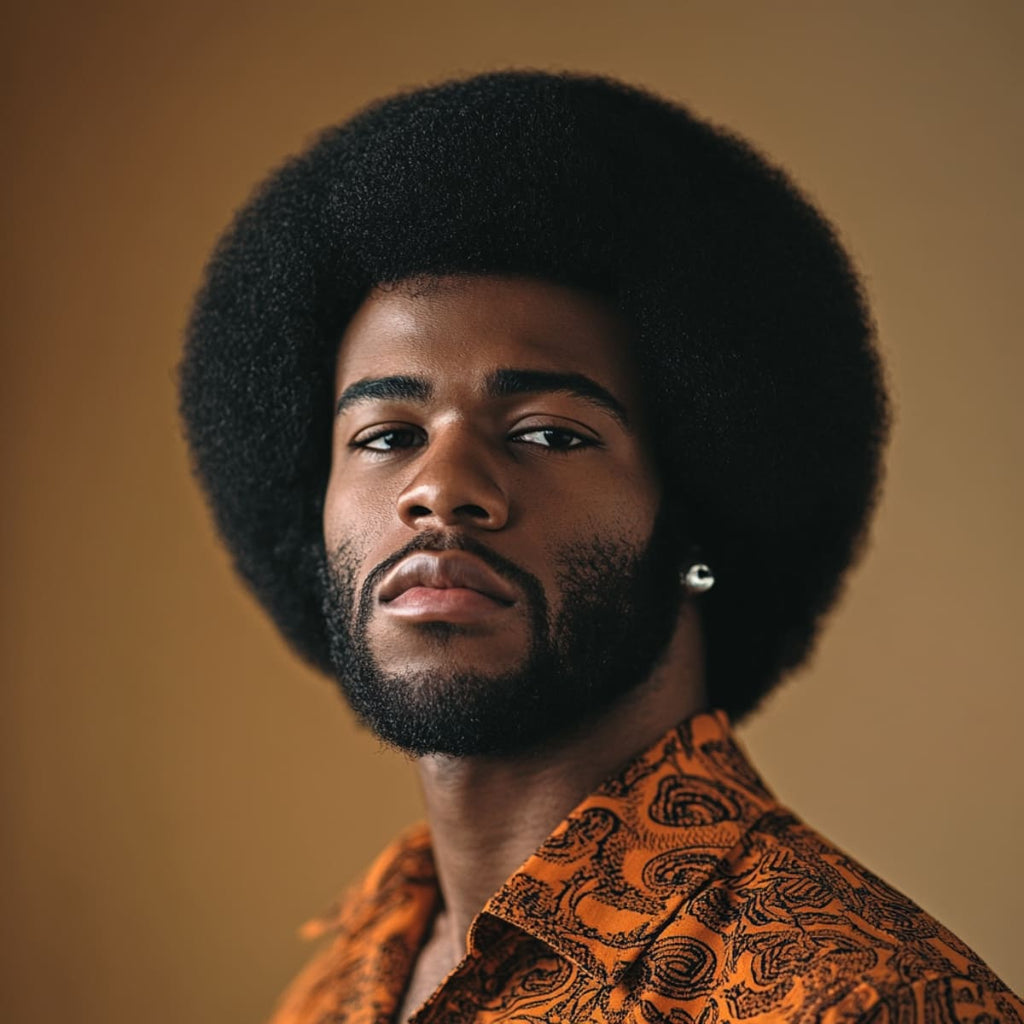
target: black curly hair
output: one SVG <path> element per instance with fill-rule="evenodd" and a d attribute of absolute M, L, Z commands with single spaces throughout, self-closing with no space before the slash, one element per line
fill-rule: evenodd
<path fill-rule="evenodd" d="M 180 407 L 195 469 L 238 570 L 298 653 L 330 674 L 318 571 L 324 559 L 321 515 L 330 458 L 333 364 L 346 323 L 373 286 L 424 274 L 522 274 L 598 292 L 630 321 L 666 501 L 677 513 L 680 546 L 697 539 L 719 582 L 702 600 L 710 703 L 740 719 L 807 654 L 846 569 L 858 551 L 878 489 L 881 454 L 888 427 L 887 402 L 870 319 L 856 275 L 829 225 L 784 174 L 735 136 L 664 99 L 605 77 L 505 70 L 398 94 L 325 131 L 305 153 L 288 161 L 259 188 L 217 244 L 195 302 L 180 370 Z"/>

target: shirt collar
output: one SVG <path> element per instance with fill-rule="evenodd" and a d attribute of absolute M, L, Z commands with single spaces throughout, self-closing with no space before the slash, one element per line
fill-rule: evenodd
<path fill-rule="evenodd" d="M 724 711 L 701 712 L 675 727 L 584 800 L 491 899 L 483 910 L 532 934 L 590 974 L 615 983 L 686 902 L 701 889 L 754 822 L 777 804 L 733 735 Z"/>

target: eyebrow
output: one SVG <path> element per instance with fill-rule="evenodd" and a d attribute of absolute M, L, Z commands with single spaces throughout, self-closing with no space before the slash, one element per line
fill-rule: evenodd
<path fill-rule="evenodd" d="M 335 414 L 339 415 L 351 406 L 361 402 L 391 400 L 423 402 L 430 398 L 433 388 L 424 378 L 396 375 L 378 378 L 365 378 L 355 382 L 344 390 L 336 403 Z"/>
<path fill-rule="evenodd" d="M 583 399 L 611 415 L 624 426 L 628 426 L 629 418 L 626 408 L 611 392 L 587 376 L 579 373 L 502 368 L 489 375 L 486 382 L 486 393 L 491 398 L 503 398 L 519 395 L 549 393 L 564 393 Z M 425 402 L 433 395 L 433 387 L 426 379 L 414 376 L 394 375 L 378 378 L 365 378 L 355 382 L 344 390 L 336 403 L 335 414 L 339 415 L 354 405 L 362 402 L 396 400 L 401 401 Z"/>
<path fill-rule="evenodd" d="M 626 408 L 612 393 L 584 374 L 507 368 L 498 370 L 487 378 L 487 393 L 493 397 L 507 397 L 523 394 L 552 393 L 564 393 L 583 399 L 610 414 L 624 426 L 628 426 L 628 414 Z"/>

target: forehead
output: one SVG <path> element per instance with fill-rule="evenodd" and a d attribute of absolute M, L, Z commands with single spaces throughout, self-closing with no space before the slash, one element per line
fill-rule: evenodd
<path fill-rule="evenodd" d="M 439 387 L 479 382 L 496 369 L 511 366 L 587 374 L 628 402 L 635 396 L 635 376 L 630 354 L 630 329 L 625 320 L 600 298 L 579 290 L 534 279 L 469 275 L 423 278 L 373 290 L 349 323 L 340 343 L 336 379 L 337 390 L 360 378 L 394 373 L 427 375 Z"/>

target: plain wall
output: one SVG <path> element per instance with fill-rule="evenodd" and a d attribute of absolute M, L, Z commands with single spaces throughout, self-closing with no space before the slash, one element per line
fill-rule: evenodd
<path fill-rule="evenodd" d="M 815 658 L 741 733 L 769 783 L 798 813 L 958 932 L 1017 990 L 1024 988 L 1022 579 L 1020 190 L 1024 5 L 1007 2 L 486 2 L 383 3 L 61 2 L 8 5 L 2 37 L 5 112 L 3 309 L 2 756 L 3 941 L 0 1019 L 16 1023 L 259 1022 L 308 951 L 295 935 L 419 808 L 410 765 L 356 730 L 331 685 L 298 664 L 233 577 L 190 476 L 176 416 L 173 374 L 188 306 L 211 243 L 254 183 L 319 129 L 398 87 L 508 65 L 594 70 L 646 85 L 736 129 L 789 169 L 839 227 L 863 274 L 876 314 L 897 410 L 886 488 L 867 558 L 854 573 Z"/>

